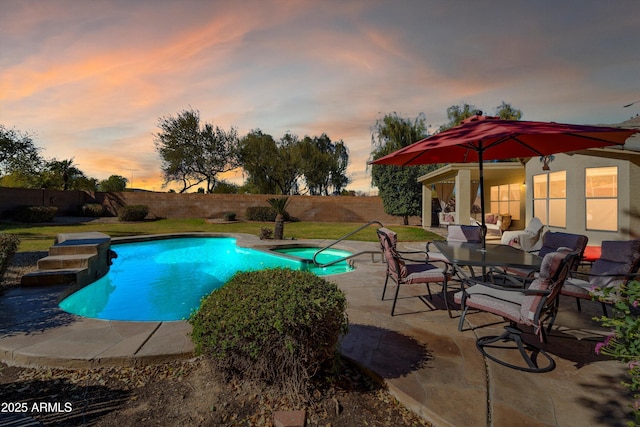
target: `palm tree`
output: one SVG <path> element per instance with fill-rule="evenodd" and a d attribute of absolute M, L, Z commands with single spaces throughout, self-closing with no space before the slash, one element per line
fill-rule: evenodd
<path fill-rule="evenodd" d="M 61 160 L 55 158 L 47 162 L 46 169 L 56 177 L 62 180 L 62 189 L 66 191 L 70 189 L 70 184 L 75 180 L 79 178 L 84 177 L 84 173 L 73 164 L 74 158 Z"/>
<path fill-rule="evenodd" d="M 283 239 L 284 227 L 284 215 L 288 206 L 290 202 L 289 197 L 281 197 L 277 198 L 271 198 L 267 199 L 267 201 L 276 214 L 275 222 L 274 239 L 281 240 Z"/>

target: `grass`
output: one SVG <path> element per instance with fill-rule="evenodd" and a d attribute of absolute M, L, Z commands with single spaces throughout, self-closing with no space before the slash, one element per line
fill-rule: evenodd
<path fill-rule="evenodd" d="M 119 237 L 136 235 L 190 232 L 212 232 L 243 233 L 255 235 L 259 235 L 261 227 L 274 228 L 274 222 L 240 222 L 219 224 L 208 223 L 203 219 L 161 219 L 163 220 L 129 223 L 88 223 L 68 225 L 47 225 L 8 223 L 0 223 L 0 231 L 18 235 L 21 241 L 19 252 L 40 251 L 46 251 L 52 245 L 57 234 L 66 233 L 98 231 L 114 237 Z M 336 240 L 364 225 L 359 223 L 292 222 L 285 225 L 285 238 L 310 239 L 331 239 Z M 395 225 L 390 227 L 398 234 L 398 240 L 402 242 L 424 241 L 442 239 L 442 236 L 426 231 L 420 227 Z M 378 241 L 373 225 L 351 236 L 346 240 L 371 241 Z"/>

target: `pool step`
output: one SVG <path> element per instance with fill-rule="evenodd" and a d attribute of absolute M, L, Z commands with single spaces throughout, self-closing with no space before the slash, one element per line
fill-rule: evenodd
<path fill-rule="evenodd" d="M 47 286 L 65 284 L 69 284 L 82 283 L 88 274 L 88 268 L 76 268 L 73 269 L 38 270 L 23 276 L 21 282 L 21 286 Z"/>
<path fill-rule="evenodd" d="M 71 268 L 87 268 L 91 262 L 97 258 L 97 254 L 77 254 L 73 255 L 50 255 L 37 261 L 38 270 L 63 270 Z"/>
<path fill-rule="evenodd" d="M 95 232 L 86 233 L 71 233 L 59 234 L 56 239 L 56 244 L 49 249 L 49 255 L 39 260 L 37 264 L 38 270 L 23 276 L 20 283 L 24 286 L 41 286 L 65 284 L 73 284 L 83 286 L 94 281 L 103 276 L 108 272 L 113 253 L 110 248 L 111 236 Z"/>

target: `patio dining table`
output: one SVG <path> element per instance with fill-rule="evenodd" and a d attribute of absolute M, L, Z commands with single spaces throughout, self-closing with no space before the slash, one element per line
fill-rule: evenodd
<path fill-rule="evenodd" d="M 462 272 L 461 267 L 482 267 L 484 276 L 487 267 L 514 268 L 525 269 L 533 271 L 539 270 L 542 262 L 542 258 L 534 254 L 506 245 L 488 245 L 484 250 L 481 243 L 465 243 L 441 241 L 434 241 L 433 245 L 445 256 L 458 272 Z"/>

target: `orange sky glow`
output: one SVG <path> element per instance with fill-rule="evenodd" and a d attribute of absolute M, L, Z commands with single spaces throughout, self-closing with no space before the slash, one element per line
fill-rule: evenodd
<path fill-rule="evenodd" d="M 614 124 L 640 113 L 640 103 L 626 109 L 621 106 L 640 99 L 640 58 L 637 41 L 640 30 L 636 0 L 600 1 L 496 1 L 491 4 L 412 0 L 292 1 L 283 0 L 220 2 L 203 1 L 53 0 L 0 0 L 0 125 L 32 133 L 45 158 L 72 159 L 89 176 L 104 180 L 113 173 L 133 180 L 133 187 L 165 192 L 153 138 L 159 118 L 190 108 L 199 109 L 202 120 L 227 129 L 234 126 L 241 136 L 257 128 L 279 140 L 287 131 L 299 136 L 327 134 L 333 140 L 343 140 L 350 151 L 349 189 L 374 193 L 366 165 L 371 149 L 371 130 L 377 119 L 392 111 L 413 119 L 422 111 L 433 130 L 446 121 L 446 108 L 467 102 L 492 115 L 503 100 L 524 111 L 524 119 L 586 124 Z M 226 179 L 241 184 L 242 171 L 227 173 Z"/>

